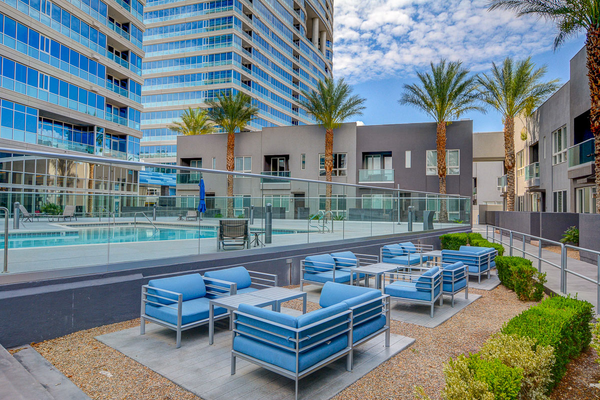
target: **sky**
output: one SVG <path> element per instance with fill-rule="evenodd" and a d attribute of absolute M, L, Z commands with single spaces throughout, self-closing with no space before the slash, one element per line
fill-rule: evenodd
<path fill-rule="evenodd" d="M 416 70 L 428 70 L 430 61 L 436 62 L 443 58 L 453 61 L 460 61 L 474 73 L 486 73 L 494 62 L 500 63 L 508 56 L 520 59 L 530 56 L 537 66 L 547 65 L 547 79 L 559 79 L 562 85 L 569 80 L 569 60 L 583 47 L 585 38 L 583 34 L 568 41 L 556 51 L 552 48 L 557 28 L 550 22 L 533 17 L 516 18 L 513 12 L 496 10 L 491 12 L 487 10 L 487 0 L 335 0 L 334 55 L 334 75 L 336 79 L 343 78 L 353 86 L 354 93 L 366 98 L 366 109 L 362 115 L 353 119 L 368 125 L 432 121 L 428 115 L 413 107 L 398 105 L 404 84 L 416 83 Z M 476 111 L 460 117 L 474 120 L 474 132 L 502 131 L 501 116 L 490 109 L 485 115 Z"/>

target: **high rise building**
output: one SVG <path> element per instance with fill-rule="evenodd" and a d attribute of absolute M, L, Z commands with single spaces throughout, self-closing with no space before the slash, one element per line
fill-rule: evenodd
<path fill-rule="evenodd" d="M 217 93 L 236 93 L 240 91 L 250 95 L 260 111 L 259 117 L 248 126 L 251 131 L 267 127 L 311 124 L 316 121 L 298 104 L 302 97 L 301 90 L 309 91 L 315 88 L 318 81 L 332 76 L 332 44 L 333 0 L 223 0 L 191 3 L 174 0 L 149 0 L 146 5 L 144 19 L 147 29 L 144 34 L 144 48 L 146 57 L 143 64 L 144 83 L 142 100 L 145 109 L 142 118 L 143 139 L 141 157 L 149 161 L 167 164 L 160 172 L 169 172 L 168 164 L 176 164 L 176 135 L 167 127 L 190 107 L 204 107 L 207 100 L 213 99 Z M 209 168 L 213 165 L 202 165 Z"/>
<path fill-rule="evenodd" d="M 126 193 L 137 193 L 138 182 L 137 171 L 118 168 L 110 169 L 95 168 L 88 163 L 77 163 L 61 160 L 59 154 L 73 152 L 101 156 L 107 161 L 111 158 L 138 160 L 142 133 L 140 129 L 143 44 L 143 4 L 136 0 L 1 0 L 0 7 L 0 145 L 13 148 L 56 151 L 58 158 L 50 163 L 5 156 L 0 165 L 0 175 L 4 190 L 15 193 L 30 190 L 33 186 L 37 191 L 99 193 L 109 189 Z"/>

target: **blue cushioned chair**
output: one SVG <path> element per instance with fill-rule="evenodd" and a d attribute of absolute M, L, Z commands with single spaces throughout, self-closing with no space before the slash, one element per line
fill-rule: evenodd
<path fill-rule="evenodd" d="M 236 358 L 238 357 L 295 380 L 295 394 L 298 398 L 298 383 L 300 379 L 342 357 L 347 356 L 347 371 L 352 370 L 352 355 L 354 347 L 386 331 L 386 346 L 389 346 L 389 296 L 383 296 L 378 290 L 327 282 L 323 288 L 320 301 L 321 309 L 296 317 L 274 312 L 270 310 L 243 304 L 234 313 L 234 331 L 232 348 L 231 373 L 236 374 Z"/>
<path fill-rule="evenodd" d="M 383 284 L 382 291 L 397 300 L 406 302 L 430 305 L 431 310 L 430 315 L 433 319 L 434 313 L 434 307 L 436 300 L 440 300 L 440 307 L 443 303 L 442 290 L 442 275 L 439 267 L 435 266 L 419 275 L 415 275 L 408 273 L 385 273 L 383 279 Z M 386 281 L 390 282 L 386 286 Z"/>
<path fill-rule="evenodd" d="M 377 256 L 358 254 L 347 251 L 330 254 L 325 254 L 309 256 L 301 261 L 300 284 L 300 289 L 303 290 L 304 283 L 308 282 L 320 285 L 323 285 L 328 282 L 347 283 L 351 282 L 351 276 L 350 269 L 359 266 L 375 263 L 379 260 Z M 360 274 L 360 277 L 355 272 L 352 281 L 358 278 L 364 278 L 364 274 Z"/>
<path fill-rule="evenodd" d="M 421 264 L 423 262 L 430 261 L 432 257 L 426 256 L 422 256 L 422 253 L 433 250 L 433 245 L 418 244 L 416 245 L 411 242 L 403 242 L 403 243 L 387 245 L 383 246 L 380 250 L 380 254 L 382 262 L 408 266 L 417 265 Z"/>
<path fill-rule="evenodd" d="M 231 283 L 235 283 L 235 289 L 234 294 L 241 294 L 250 293 L 264 288 L 277 287 L 277 275 L 248 270 L 242 266 L 210 271 L 205 273 L 204 278 L 212 278 L 228 282 L 229 284 L 221 290 L 225 293 L 228 289 Z"/>
<path fill-rule="evenodd" d="M 150 321 L 176 331 L 176 348 L 181 347 L 181 332 L 202 325 L 209 323 L 209 299 L 225 295 L 231 295 L 235 293 L 235 284 L 208 277 L 203 278 L 199 273 L 180 276 L 150 280 L 148 284 L 142 286 L 141 317 L 140 334 L 145 335 L 145 320 Z M 229 317 L 224 308 L 215 307 L 215 320 Z"/>
<path fill-rule="evenodd" d="M 443 294 L 452 296 L 452 307 L 454 307 L 454 295 L 464 290 L 465 292 L 465 299 L 468 299 L 468 267 L 462 262 L 457 262 L 453 264 L 447 264 L 442 267 L 442 290 Z"/>
<path fill-rule="evenodd" d="M 492 248 L 468 246 L 461 246 L 458 251 L 452 250 L 442 250 L 442 263 L 447 264 L 452 264 L 460 261 L 461 262 L 468 266 L 468 272 L 469 276 L 477 276 L 480 284 L 482 275 L 487 275 L 489 280 L 491 269 L 495 267 L 495 258 L 498 251 Z"/>

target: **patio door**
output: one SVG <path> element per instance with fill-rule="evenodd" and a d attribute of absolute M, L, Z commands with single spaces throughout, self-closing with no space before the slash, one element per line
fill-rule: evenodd
<path fill-rule="evenodd" d="M 270 171 L 273 172 L 281 172 L 286 171 L 286 161 L 285 157 L 272 157 L 270 161 Z M 278 174 L 274 174 L 272 175 L 276 175 Z"/>

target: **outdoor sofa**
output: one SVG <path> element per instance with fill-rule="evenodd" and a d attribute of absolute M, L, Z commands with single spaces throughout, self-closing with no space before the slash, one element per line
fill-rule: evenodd
<path fill-rule="evenodd" d="M 434 308 L 435 302 L 439 299 L 440 307 L 443 303 L 442 290 L 442 271 L 438 266 L 434 266 L 421 274 L 415 274 L 400 272 L 385 273 L 383 279 L 382 292 L 399 301 L 420 304 L 430 305 L 430 317 L 434 318 Z M 390 281 L 387 285 L 385 281 Z"/>
<path fill-rule="evenodd" d="M 181 332 L 202 325 L 209 323 L 209 299 L 217 297 L 235 294 L 235 283 L 228 282 L 194 273 L 186 275 L 150 280 L 147 285 L 142 286 L 140 335 L 145 335 L 145 321 L 150 321 L 176 331 L 176 348 L 181 347 Z M 229 317 L 224 308 L 214 307 L 215 320 Z"/>
<path fill-rule="evenodd" d="M 322 289 L 320 300 L 321 309 L 296 317 L 249 305 L 242 304 L 234 314 L 234 326 L 231 359 L 231 375 L 236 373 L 236 358 L 240 358 L 294 380 L 295 384 L 295 398 L 298 398 L 298 380 L 343 357 L 347 357 L 346 369 L 351 372 L 353 364 L 353 348 L 385 332 L 385 346 L 390 347 L 390 333 L 389 296 L 383 295 L 377 290 L 363 287 L 327 282 Z"/>
<path fill-rule="evenodd" d="M 468 266 L 460 261 L 452 264 L 443 264 L 442 269 L 442 291 L 443 295 L 450 295 L 452 298 L 451 306 L 454 307 L 454 299 L 455 295 L 462 291 L 465 291 L 465 299 L 468 299 Z"/>
<path fill-rule="evenodd" d="M 434 250 L 432 245 L 418 244 L 416 245 L 411 242 L 403 242 L 403 243 L 387 245 L 383 246 L 380 250 L 381 261 L 385 263 L 390 263 L 407 266 L 418 265 L 432 259 L 428 256 L 422 256 L 422 253 Z"/>
<path fill-rule="evenodd" d="M 378 256 L 354 253 L 350 251 L 343 251 L 334 253 L 309 256 L 301 260 L 300 283 L 300 290 L 302 291 L 305 282 L 309 282 L 314 284 L 323 285 L 328 282 L 347 283 L 349 284 L 351 280 L 351 268 L 367 265 L 380 262 Z M 364 273 L 359 276 L 355 273 L 352 280 L 356 280 L 364 278 Z"/>
<path fill-rule="evenodd" d="M 454 263 L 460 261 L 468 266 L 468 272 L 469 276 L 477 276 L 479 284 L 481 281 L 481 276 L 486 275 L 489 280 L 491 269 L 495 268 L 495 258 L 498 253 L 494 248 L 467 246 L 461 246 L 458 251 L 452 250 L 442 250 L 442 263 Z"/>

